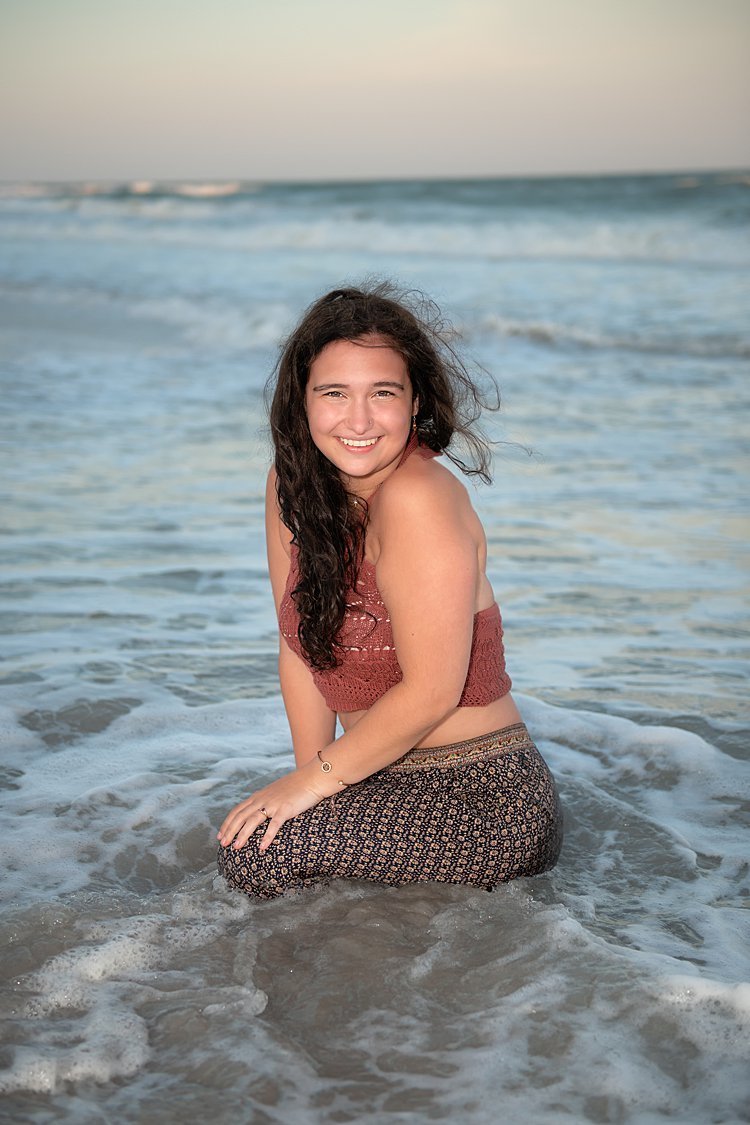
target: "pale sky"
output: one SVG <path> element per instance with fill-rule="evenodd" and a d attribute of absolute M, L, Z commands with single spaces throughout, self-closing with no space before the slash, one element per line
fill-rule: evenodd
<path fill-rule="evenodd" d="M 341 179 L 746 168 L 750 165 L 750 0 L 0 0 L 0 180 L 272 179 Z"/>

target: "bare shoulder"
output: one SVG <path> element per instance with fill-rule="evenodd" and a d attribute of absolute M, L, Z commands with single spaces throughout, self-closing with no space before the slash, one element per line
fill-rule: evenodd
<path fill-rule="evenodd" d="M 421 523 L 425 521 L 432 523 L 436 517 L 460 519 L 473 511 L 467 489 L 461 481 L 443 465 L 432 459 L 418 458 L 413 456 L 384 482 L 379 492 L 378 505 L 379 521 L 386 525 L 408 519 Z"/>
<path fill-rule="evenodd" d="M 369 560 L 382 569 L 378 573 L 387 581 L 382 568 L 389 560 L 398 566 L 404 565 L 404 559 L 418 557 L 423 568 L 425 553 L 440 556 L 448 563 L 451 552 L 469 552 L 483 565 L 485 546 L 484 531 L 471 503 L 467 488 L 452 472 L 435 460 L 412 457 L 385 481 L 378 493 L 378 500 L 368 531 L 367 549 Z"/>

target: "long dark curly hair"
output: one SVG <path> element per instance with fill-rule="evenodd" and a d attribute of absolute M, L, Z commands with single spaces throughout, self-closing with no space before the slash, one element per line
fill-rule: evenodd
<path fill-rule="evenodd" d="M 354 587 L 363 556 L 367 518 L 366 507 L 352 505 L 337 469 L 318 449 L 311 438 L 304 399 L 312 362 L 328 344 L 338 339 L 355 340 L 368 335 L 382 336 L 405 361 L 419 406 L 416 422 L 419 443 L 446 455 L 464 472 L 490 482 L 490 443 L 476 426 L 482 409 L 498 409 L 500 396 L 492 379 L 489 392 L 480 390 L 451 344 L 454 334 L 434 302 L 413 291 L 401 292 L 389 282 L 333 290 L 311 305 L 286 342 L 266 388 L 277 478 L 277 495 L 281 518 L 290 531 L 298 553 L 299 580 L 292 594 L 300 618 L 299 639 L 308 663 L 318 671 L 337 666 L 337 639 L 346 611 L 347 590 Z M 463 459 L 449 446 L 458 437 L 466 451 Z"/>

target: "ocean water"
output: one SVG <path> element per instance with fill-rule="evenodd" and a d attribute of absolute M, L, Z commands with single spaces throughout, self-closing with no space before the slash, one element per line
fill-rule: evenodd
<path fill-rule="evenodd" d="M 0 1117 L 17 1122 L 529 1122 L 738 1122 L 750 1119 L 750 967 L 748 807 L 747 435 L 750 355 L 750 176 L 731 173 L 649 177 L 298 185 L 6 185 L 0 193 L 0 253 L 2 650 L 0 700 L 3 865 L 0 1063 Z M 265 569 L 261 499 L 269 456 L 261 392 L 281 338 L 305 305 L 326 288 L 369 275 L 393 277 L 436 298 L 462 335 L 466 351 L 498 378 L 504 409 L 486 422 L 498 444 L 493 485 L 471 489 L 489 535 L 491 577 L 504 613 L 509 666 L 523 715 L 558 778 L 566 813 L 566 845 L 556 870 L 488 893 L 429 884 L 394 890 L 352 881 L 259 905 L 228 891 L 215 874 L 215 830 L 229 806 L 292 762 L 275 670 L 276 629 Z"/>

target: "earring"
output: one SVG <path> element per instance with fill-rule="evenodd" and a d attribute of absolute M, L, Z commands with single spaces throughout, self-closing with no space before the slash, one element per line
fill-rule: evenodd
<path fill-rule="evenodd" d="M 416 417 L 417 418 L 416 412 L 412 417 L 412 433 L 416 432 L 417 427 Z"/>

